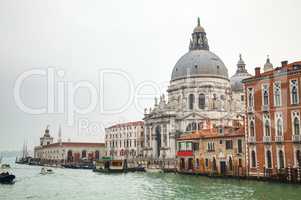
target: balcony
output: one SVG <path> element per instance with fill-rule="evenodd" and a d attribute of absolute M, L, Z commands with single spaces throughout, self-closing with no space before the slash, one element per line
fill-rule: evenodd
<path fill-rule="evenodd" d="M 292 138 L 293 143 L 294 142 L 299 142 L 297 143 L 301 142 L 301 135 L 293 135 Z"/>
<path fill-rule="evenodd" d="M 253 113 L 254 111 L 254 107 L 252 106 L 253 107 L 248 106 L 247 109 L 248 114 L 249 113 Z"/>
<path fill-rule="evenodd" d="M 267 143 L 265 144 L 270 143 L 272 142 L 272 140 L 271 136 L 264 136 L 263 139 L 263 143 Z"/>
<path fill-rule="evenodd" d="M 284 137 L 282 136 L 275 136 L 275 142 L 278 143 L 283 143 L 284 141 Z"/>
<path fill-rule="evenodd" d="M 268 112 L 269 110 L 269 105 L 262 105 L 262 111 L 264 112 Z"/>
<path fill-rule="evenodd" d="M 256 137 L 254 136 L 249 136 L 248 139 L 248 143 L 253 144 L 257 143 L 256 142 Z"/>

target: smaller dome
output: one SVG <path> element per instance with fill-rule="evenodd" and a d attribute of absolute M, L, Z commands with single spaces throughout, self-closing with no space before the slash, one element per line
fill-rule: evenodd
<path fill-rule="evenodd" d="M 267 56 L 267 58 L 266 62 L 264 66 L 264 72 L 269 71 L 273 69 L 273 65 L 270 61 L 269 56 Z"/>
<path fill-rule="evenodd" d="M 243 66 L 244 68 L 245 64 L 245 63 L 243 59 L 242 60 L 242 56 L 240 53 L 239 58 L 239 60 L 237 64 L 237 66 Z"/>
<path fill-rule="evenodd" d="M 230 83 L 232 91 L 237 92 L 242 92 L 243 90 L 243 85 L 242 81 L 243 79 L 251 77 L 251 76 L 247 71 L 245 68 L 245 63 L 242 58 L 242 57 L 241 53 L 239 56 L 239 60 L 237 64 L 237 70 L 235 74 L 230 78 Z"/>
<path fill-rule="evenodd" d="M 248 73 L 242 73 L 240 74 L 236 74 L 230 78 L 230 83 L 232 91 L 237 92 L 242 92 L 243 90 L 243 85 L 242 80 L 248 78 L 252 76 Z"/>

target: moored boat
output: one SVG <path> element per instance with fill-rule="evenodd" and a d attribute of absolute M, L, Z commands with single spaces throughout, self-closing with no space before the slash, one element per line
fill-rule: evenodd
<path fill-rule="evenodd" d="M 98 160 L 95 162 L 95 166 L 93 170 L 93 171 L 97 172 L 108 173 L 122 173 L 127 172 L 127 164 L 126 160 L 113 160 L 109 157 L 104 157 L 100 160 Z"/>
<path fill-rule="evenodd" d="M 149 165 L 149 166 L 145 168 L 145 171 L 151 173 L 160 173 L 164 171 L 158 166 Z"/>
<path fill-rule="evenodd" d="M 139 172 L 145 172 L 146 171 L 144 165 L 142 164 L 138 164 L 134 169 L 134 171 Z"/>
<path fill-rule="evenodd" d="M 12 174 L 11 170 L 10 165 L 6 164 L 2 164 L 0 170 L 0 183 L 7 184 L 12 184 L 14 181 L 15 177 L 16 176 Z"/>

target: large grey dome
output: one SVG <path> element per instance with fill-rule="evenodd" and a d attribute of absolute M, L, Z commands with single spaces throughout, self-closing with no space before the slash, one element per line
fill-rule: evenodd
<path fill-rule="evenodd" d="M 171 81 L 184 78 L 191 77 L 215 77 L 228 79 L 228 71 L 222 60 L 216 55 L 210 51 L 201 49 L 197 49 L 195 50 L 191 50 L 180 58 L 174 67 L 172 74 Z"/>

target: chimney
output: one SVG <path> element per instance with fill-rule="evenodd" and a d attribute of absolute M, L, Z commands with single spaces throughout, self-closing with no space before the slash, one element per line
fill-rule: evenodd
<path fill-rule="evenodd" d="M 287 67 L 288 63 L 288 61 L 282 61 L 281 64 L 282 67 Z"/>
<path fill-rule="evenodd" d="M 256 78 L 258 76 L 260 76 L 260 67 L 256 67 L 255 70 L 255 74 Z"/>

